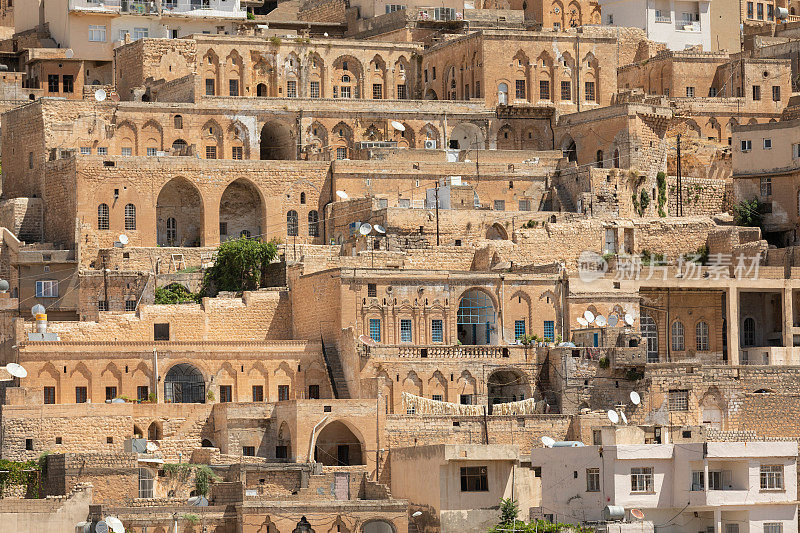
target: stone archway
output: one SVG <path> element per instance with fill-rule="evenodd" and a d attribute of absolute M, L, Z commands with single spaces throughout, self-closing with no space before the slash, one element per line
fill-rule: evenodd
<path fill-rule="evenodd" d="M 345 466 L 365 464 L 364 459 L 364 442 L 342 421 L 336 420 L 324 426 L 317 436 L 314 449 L 315 460 L 327 466 Z"/>
<path fill-rule="evenodd" d="M 240 178 L 228 184 L 222 195 L 219 208 L 220 236 L 220 242 L 241 237 L 256 238 L 262 235 L 264 207 L 260 192 L 253 183 L 246 179 Z"/>
<path fill-rule="evenodd" d="M 203 376 L 199 369 L 188 363 L 174 365 L 167 373 L 164 380 L 164 398 L 169 403 L 205 403 L 206 398 L 205 393 L 205 384 Z"/>
<path fill-rule="evenodd" d="M 199 246 L 203 244 L 204 217 L 203 200 L 197 188 L 187 179 L 178 177 L 172 179 L 163 186 L 158 196 L 156 207 L 157 229 L 157 242 L 159 246 Z"/>
<path fill-rule="evenodd" d="M 510 368 L 499 369 L 490 374 L 487 383 L 487 387 L 489 410 L 491 414 L 493 404 L 505 403 L 523 400 L 531 397 L 531 388 L 529 378 L 522 372 L 516 369 Z"/>
<path fill-rule="evenodd" d="M 289 125 L 278 121 L 269 121 L 262 127 L 260 137 L 260 160 L 292 160 L 296 159 L 297 153 L 296 145 Z"/>
<path fill-rule="evenodd" d="M 493 301 L 487 293 L 480 289 L 470 289 L 462 295 L 457 313 L 457 328 L 458 340 L 465 345 L 486 345 L 493 344 L 496 339 L 495 325 L 496 315 Z"/>

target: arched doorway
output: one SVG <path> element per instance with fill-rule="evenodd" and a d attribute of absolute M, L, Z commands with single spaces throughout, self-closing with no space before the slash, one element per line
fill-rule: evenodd
<path fill-rule="evenodd" d="M 508 234 L 506 230 L 500 223 L 495 223 L 487 229 L 486 235 L 486 239 L 493 240 L 508 240 Z"/>
<path fill-rule="evenodd" d="M 485 138 L 483 133 L 478 125 L 467 122 L 457 124 L 453 129 L 448 140 L 450 149 L 473 150 L 482 149 L 485 147 Z"/>
<path fill-rule="evenodd" d="M 165 378 L 164 393 L 166 402 L 171 403 L 205 403 L 205 383 L 202 373 L 195 367 L 187 363 L 183 363 L 174 366 L 170 369 Z"/>
<path fill-rule="evenodd" d="M 263 83 L 259 83 L 256 88 L 256 93 L 258 97 L 266 97 L 268 96 L 267 91 L 267 85 Z"/>
<path fill-rule="evenodd" d="M 657 363 L 659 359 L 658 352 L 658 336 L 656 323 L 650 315 L 642 314 L 640 319 L 641 335 L 646 341 L 646 348 L 647 362 L 652 363 Z"/>
<path fill-rule="evenodd" d="M 489 408 L 489 412 L 491 415 L 493 405 L 503 403 L 519 401 L 523 400 L 531 396 L 531 389 L 528 377 L 520 371 L 513 369 L 501 369 L 492 373 L 487 381 L 487 388 Z"/>
<path fill-rule="evenodd" d="M 173 142 L 172 147 L 173 155 L 186 156 L 190 155 L 188 149 L 188 144 L 182 139 L 178 139 Z"/>
<path fill-rule="evenodd" d="M 563 153 L 563 156 L 567 158 L 569 162 L 577 162 L 577 149 L 576 144 L 573 138 L 568 135 L 562 141 L 561 145 L 561 149 Z"/>
<path fill-rule="evenodd" d="M 505 83 L 500 83 L 498 86 L 498 105 L 508 105 L 508 85 Z"/>
<path fill-rule="evenodd" d="M 256 238 L 262 234 L 263 222 L 263 205 L 259 190 L 248 180 L 241 178 L 230 183 L 226 188 L 221 197 L 219 209 L 220 235 L 220 242 L 245 236 Z"/>
<path fill-rule="evenodd" d="M 365 464 L 363 460 L 363 443 L 346 424 L 340 421 L 333 421 L 324 427 L 319 433 L 316 440 L 314 451 L 315 461 L 327 466 L 344 466 Z"/>
<path fill-rule="evenodd" d="M 260 160 L 292 160 L 296 159 L 296 146 L 289 127 L 287 124 L 276 121 L 269 121 L 262 128 L 260 136 Z"/>
<path fill-rule="evenodd" d="M 363 533 L 394 533 L 395 530 L 393 526 L 390 522 L 383 520 L 373 520 L 365 523 L 362 529 Z"/>
<path fill-rule="evenodd" d="M 457 314 L 457 330 L 458 340 L 465 345 L 484 345 L 493 344 L 496 339 L 495 326 L 495 311 L 491 297 L 481 289 L 470 289 L 462 295 Z"/>
<path fill-rule="evenodd" d="M 174 178 L 163 186 L 158 196 L 156 208 L 157 224 L 157 242 L 159 246 L 201 246 L 203 237 L 203 229 L 204 211 L 202 198 L 194 185 L 185 178 Z"/>

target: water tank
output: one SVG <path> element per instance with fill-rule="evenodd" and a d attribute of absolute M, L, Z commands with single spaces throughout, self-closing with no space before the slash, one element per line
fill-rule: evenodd
<path fill-rule="evenodd" d="M 625 509 L 621 506 L 609 505 L 604 508 L 602 514 L 605 521 L 622 521 L 625 516 Z"/>
<path fill-rule="evenodd" d="M 777 7 L 776 10 L 776 18 L 779 20 L 785 20 L 788 18 L 789 12 L 787 8 L 783 7 Z"/>
<path fill-rule="evenodd" d="M 553 447 L 581 447 L 585 445 L 582 442 L 578 441 L 555 441 L 557 442 L 553 443 Z"/>

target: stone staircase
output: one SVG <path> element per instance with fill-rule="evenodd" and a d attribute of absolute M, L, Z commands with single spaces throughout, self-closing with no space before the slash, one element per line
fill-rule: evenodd
<path fill-rule="evenodd" d="M 334 345 L 326 345 L 323 341 L 323 354 L 328 368 L 328 372 L 333 390 L 335 399 L 349 399 L 351 398 L 343 370 L 337 347 Z"/>

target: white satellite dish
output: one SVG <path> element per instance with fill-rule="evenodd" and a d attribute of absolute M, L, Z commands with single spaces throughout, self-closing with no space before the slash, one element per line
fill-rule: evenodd
<path fill-rule="evenodd" d="M 16 363 L 9 363 L 5 366 L 8 373 L 15 377 L 19 378 L 23 378 L 27 377 L 28 373 L 26 369 L 22 366 Z"/>
<path fill-rule="evenodd" d="M 548 436 L 543 436 L 542 438 L 541 436 L 541 441 L 544 446 L 548 448 L 552 448 L 556 441 L 552 438 Z"/>
<path fill-rule="evenodd" d="M 32 316 L 35 316 L 39 314 L 43 314 L 47 312 L 44 306 L 40 304 L 36 304 L 31 308 L 31 312 Z"/>
<path fill-rule="evenodd" d="M 371 232 L 372 228 L 372 227 L 369 223 L 365 223 L 360 226 L 359 231 L 362 235 L 367 235 Z"/>
<path fill-rule="evenodd" d="M 578 324 L 582 326 L 583 327 L 587 327 L 588 325 L 588 321 L 583 317 L 578 317 L 577 320 Z"/>
<path fill-rule="evenodd" d="M 104 518 L 107 525 L 108 525 L 113 533 L 125 533 L 125 529 L 122 521 L 115 517 L 111 516 L 108 516 Z"/>
<path fill-rule="evenodd" d="M 187 503 L 192 506 L 204 507 L 209 505 L 208 500 L 203 496 L 194 496 L 187 499 Z"/>
<path fill-rule="evenodd" d="M 349 197 L 347 193 L 346 192 L 341 190 L 337 190 L 336 193 L 336 194 L 339 198 L 343 200 L 347 200 Z"/>
<path fill-rule="evenodd" d="M 158 445 L 153 441 L 149 441 L 149 439 L 146 445 L 146 451 L 149 453 L 153 453 L 157 451 L 158 451 Z"/>
<path fill-rule="evenodd" d="M 391 124 L 394 129 L 402 132 L 406 130 L 405 126 L 401 123 L 397 121 L 391 121 Z"/>
<path fill-rule="evenodd" d="M 619 421 L 619 416 L 616 411 L 612 410 L 610 410 L 606 413 L 608 418 L 612 424 L 617 424 Z"/>
<path fill-rule="evenodd" d="M 586 310 L 583 316 L 587 322 L 587 325 L 592 323 L 595 319 L 595 315 L 591 312 L 592 311 Z"/>
<path fill-rule="evenodd" d="M 612 314 L 612 315 L 609 316 L 608 321 L 608 325 L 612 327 L 615 327 L 618 323 L 618 318 L 617 316 Z"/>
<path fill-rule="evenodd" d="M 624 412 L 620 411 L 619 414 L 620 418 L 621 417 L 623 424 L 626 424 L 627 426 L 628 421 L 626 416 Z"/>
<path fill-rule="evenodd" d="M 595 320 L 596 325 L 602 327 L 606 326 L 607 322 L 605 317 L 602 315 L 598 315 Z"/>
<path fill-rule="evenodd" d="M 385 234 L 386 232 L 384 228 L 380 225 L 376 224 L 374 227 L 375 231 L 380 234 Z"/>
<path fill-rule="evenodd" d="M 70 48 L 65 50 L 65 57 L 69 59 L 74 57 L 74 50 Z"/>
<path fill-rule="evenodd" d="M 323 37 L 329 37 L 329 35 L 326 31 L 323 35 L 325 36 Z"/>
<path fill-rule="evenodd" d="M 95 100 L 98 102 L 102 102 L 106 100 L 107 96 L 107 94 L 105 90 L 101 88 L 102 89 L 97 89 L 94 94 Z"/>
<path fill-rule="evenodd" d="M 128 244 L 129 240 L 128 236 L 124 234 L 120 234 L 118 238 L 118 240 L 121 244 L 125 245 Z"/>
<path fill-rule="evenodd" d="M 635 405 L 639 405 L 641 402 L 641 398 L 639 394 L 635 391 L 630 392 L 630 398 L 631 402 Z"/>
<path fill-rule="evenodd" d="M 625 313 L 624 319 L 625 323 L 629 326 L 632 326 L 634 323 L 634 318 L 632 314 L 628 313 L 626 315 Z"/>

